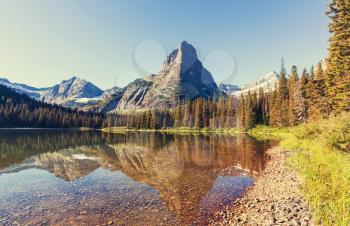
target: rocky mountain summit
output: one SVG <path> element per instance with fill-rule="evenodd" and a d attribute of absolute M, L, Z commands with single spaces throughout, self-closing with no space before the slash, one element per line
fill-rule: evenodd
<path fill-rule="evenodd" d="M 120 89 L 116 92 L 111 94 L 103 95 L 99 102 L 94 105 L 86 107 L 85 110 L 90 110 L 100 112 L 108 112 L 122 110 L 147 109 L 170 107 L 176 106 L 178 102 L 188 99 L 193 99 L 197 97 L 211 98 L 215 95 L 218 96 L 222 93 L 216 84 L 210 72 L 206 70 L 198 59 L 196 49 L 190 44 L 184 41 L 178 45 L 176 49 L 172 51 L 164 62 L 159 72 L 140 79 L 136 79 L 125 87 Z"/>
<path fill-rule="evenodd" d="M 85 80 L 75 77 L 70 78 L 72 79 L 62 81 L 61 83 L 54 86 L 48 89 L 42 97 L 41 100 L 48 103 L 53 103 L 61 105 L 67 107 L 72 107 L 81 106 L 87 104 L 92 101 L 94 101 L 94 99 L 90 99 L 95 97 L 95 101 L 103 94 L 103 91 L 91 83 Z"/>
<path fill-rule="evenodd" d="M 190 44 L 184 41 L 174 50 L 171 53 L 164 62 L 161 69 L 158 74 L 153 74 L 142 79 L 138 79 L 130 83 L 125 89 L 125 91 L 118 103 L 115 110 L 120 110 L 144 108 L 152 108 L 173 107 L 180 101 L 187 99 L 193 99 L 197 97 L 212 98 L 216 93 L 217 97 L 221 92 L 215 82 L 210 72 L 206 70 L 198 59 L 196 49 Z"/>

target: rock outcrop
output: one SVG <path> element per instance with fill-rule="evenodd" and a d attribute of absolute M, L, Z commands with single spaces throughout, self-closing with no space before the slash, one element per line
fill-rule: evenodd
<path fill-rule="evenodd" d="M 148 76 L 142 79 L 138 79 L 131 83 L 126 87 L 125 92 L 118 105 L 116 110 L 121 110 L 143 108 L 154 108 L 173 107 L 180 101 L 187 99 L 193 99 L 198 97 L 211 98 L 215 95 L 219 96 L 221 93 L 210 72 L 206 70 L 198 59 L 196 49 L 190 44 L 184 41 L 170 54 L 164 62 L 162 67 L 159 73 Z"/>

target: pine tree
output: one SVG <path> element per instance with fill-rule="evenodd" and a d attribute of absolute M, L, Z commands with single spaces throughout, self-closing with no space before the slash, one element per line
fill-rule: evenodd
<path fill-rule="evenodd" d="M 219 128 L 223 128 L 225 125 L 226 113 L 225 108 L 224 97 L 222 96 L 220 96 L 218 100 L 218 103 L 216 108 L 217 112 L 216 110 L 216 114 L 218 117 L 218 126 Z"/>
<path fill-rule="evenodd" d="M 284 67 L 284 60 L 282 59 L 281 67 L 281 71 L 278 83 L 278 88 L 277 95 L 275 101 L 274 108 L 276 115 L 276 125 L 281 127 L 282 126 L 287 126 L 288 124 L 288 88 L 286 75 L 286 71 Z"/>
<path fill-rule="evenodd" d="M 271 93 L 270 94 L 268 98 L 269 100 L 269 125 L 274 126 L 278 126 L 281 124 L 280 109 L 281 100 L 282 99 L 278 98 L 278 93 L 277 86 L 274 91 Z"/>
<path fill-rule="evenodd" d="M 245 104 L 245 99 L 243 95 L 244 94 L 241 94 L 238 105 L 237 111 L 237 115 L 236 119 L 237 121 L 237 126 L 239 129 L 243 129 L 247 126 L 245 124 L 246 120 L 245 113 L 246 115 Z"/>
<path fill-rule="evenodd" d="M 308 114 L 309 120 L 313 121 L 327 117 L 330 113 L 330 108 L 326 94 L 326 89 L 325 84 L 324 73 L 322 65 L 322 60 L 317 66 L 310 81 L 309 80 L 308 92 L 309 106 L 308 110 Z"/>
<path fill-rule="evenodd" d="M 235 96 L 229 96 L 227 101 L 226 108 L 226 128 L 231 128 L 235 127 L 235 118 L 234 120 L 235 114 L 234 97 Z"/>
<path fill-rule="evenodd" d="M 183 121 L 182 125 L 185 127 L 191 127 L 190 123 L 191 113 L 190 115 L 191 107 L 191 102 L 189 100 L 184 104 L 183 109 Z"/>
<path fill-rule="evenodd" d="M 278 93 L 282 100 L 286 100 L 288 96 L 288 88 L 286 74 L 285 72 L 284 74 L 284 70 L 286 69 L 282 69 L 281 72 L 278 83 Z"/>
<path fill-rule="evenodd" d="M 327 62 L 327 77 L 326 79 L 328 99 L 332 108 L 335 113 L 338 113 L 344 110 L 350 111 L 350 4 L 349 0 L 331 0 L 327 14 L 331 20 L 329 27 L 329 31 L 333 34 L 329 40 L 329 52 Z"/>
<path fill-rule="evenodd" d="M 290 78 L 288 80 L 288 92 L 289 96 L 288 103 L 288 125 L 292 126 L 297 125 L 298 122 L 296 108 L 296 97 L 297 99 L 296 91 L 298 79 L 298 76 L 297 67 L 293 65 Z"/>
<path fill-rule="evenodd" d="M 177 127 L 175 128 L 181 127 L 182 122 L 181 117 L 182 116 L 181 111 L 181 106 L 179 103 L 175 109 L 174 116 L 174 127 Z"/>
<path fill-rule="evenodd" d="M 195 102 L 194 117 L 194 127 L 197 128 L 201 128 L 202 126 L 202 105 L 201 101 L 202 102 L 200 98 L 198 100 L 197 98 Z"/>
<path fill-rule="evenodd" d="M 244 108 L 245 114 L 245 125 L 244 127 L 248 129 L 253 127 L 255 122 L 254 121 L 254 117 L 253 104 L 253 100 L 251 92 L 249 91 L 245 99 L 245 110 Z"/>
<path fill-rule="evenodd" d="M 305 102 L 305 98 L 302 96 L 301 81 L 300 79 L 298 83 L 297 81 L 296 88 L 294 94 L 294 99 L 295 103 L 294 109 L 296 116 L 296 123 L 297 125 L 303 123 L 307 121 L 307 111 Z"/>
<path fill-rule="evenodd" d="M 151 113 L 150 119 L 150 123 L 149 128 L 152 129 L 157 129 L 157 118 L 155 110 L 152 110 Z"/>
<path fill-rule="evenodd" d="M 253 126 L 255 126 L 257 124 L 258 120 L 258 115 L 257 117 L 258 111 L 258 96 L 255 90 L 254 93 L 252 95 L 252 102 L 253 118 Z"/>
<path fill-rule="evenodd" d="M 257 99 L 257 108 L 256 112 L 257 124 L 260 124 L 267 125 L 268 121 L 268 109 L 267 102 L 265 96 L 264 90 L 261 86 L 259 89 L 259 93 Z"/>
<path fill-rule="evenodd" d="M 210 125 L 209 125 L 211 129 L 217 129 L 218 127 L 217 116 L 216 111 L 217 113 L 217 100 L 218 99 L 214 98 L 212 99 L 211 99 L 209 107 L 209 113 L 210 117 L 209 122 L 210 120 Z M 215 95 L 214 96 L 215 98 Z"/>
<path fill-rule="evenodd" d="M 151 128 L 152 115 L 151 110 L 148 110 L 146 113 L 146 120 L 145 127 L 143 127 L 147 129 Z"/>

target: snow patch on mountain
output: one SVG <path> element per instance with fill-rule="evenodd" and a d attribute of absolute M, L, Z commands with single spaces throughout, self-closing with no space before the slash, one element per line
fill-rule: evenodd
<path fill-rule="evenodd" d="M 241 89 L 238 85 L 230 84 L 220 84 L 219 87 L 222 91 L 228 94 L 234 94 L 236 92 L 241 90 Z"/>
<path fill-rule="evenodd" d="M 70 78 L 72 79 L 62 81 L 61 83 L 54 86 L 48 89 L 42 97 L 42 101 L 50 103 L 58 104 L 67 107 L 73 107 L 80 106 L 84 103 L 96 102 L 96 98 L 99 98 L 103 93 L 103 91 L 91 83 L 85 80 L 75 77 Z"/>
<path fill-rule="evenodd" d="M 8 79 L 4 78 L 0 78 L 0 84 L 5 86 L 19 93 L 28 95 L 30 97 L 37 100 L 41 100 L 41 96 L 46 92 L 48 88 L 37 88 L 26 85 L 25 84 L 15 83 L 10 82 Z"/>
<path fill-rule="evenodd" d="M 67 107 L 80 107 L 85 104 L 93 104 L 97 102 L 103 93 L 103 91 L 91 83 L 84 80 L 76 77 L 72 77 L 71 79 L 62 81 L 61 83 L 48 88 L 37 88 L 29 86 L 24 84 L 12 83 L 8 79 L 4 78 L 0 78 L 0 84 L 4 85 L 10 88 L 19 93 L 25 94 L 34 99 L 48 103 L 61 105 Z"/>
<path fill-rule="evenodd" d="M 278 82 L 279 76 L 279 74 L 274 71 L 273 71 L 264 76 L 260 79 L 256 81 L 249 84 L 243 85 L 245 86 L 240 87 L 233 85 L 220 85 L 221 90 L 222 90 L 227 93 L 239 97 L 241 94 L 246 95 L 249 91 L 252 93 L 256 92 L 258 93 L 260 88 L 264 89 L 264 93 L 266 93 L 274 90 L 275 89 Z"/>

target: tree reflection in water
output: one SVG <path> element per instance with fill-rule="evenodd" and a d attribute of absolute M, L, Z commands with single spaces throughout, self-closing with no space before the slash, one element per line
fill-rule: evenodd
<path fill-rule="evenodd" d="M 33 169 L 38 169 L 50 172 L 53 177 L 65 179 L 67 186 L 74 184 L 76 190 L 80 190 L 84 181 L 84 186 L 90 186 L 94 197 L 94 202 L 84 194 L 74 195 L 70 205 L 63 208 L 78 210 L 80 205 L 74 203 L 74 198 L 78 196 L 85 201 L 85 209 L 107 206 L 108 211 L 98 216 L 92 213 L 80 219 L 77 223 L 90 222 L 99 222 L 111 217 L 119 223 L 136 224 L 150 216 L 139 217 L 148 212 L 144 208 L 127 201 L 127 195 L 123 198 L 116 195 L 118 187 L 102 191 L 102 184 L 109 183 L 110 186 L 117 182 L 111 180 L 113 174 L 122 172 L 130 180 L 141 186 L 148 186 L 159 195 L 160 203 L 154 200 L 154 205 L 163 205 L 164 209 L 155 214 L 154 220 L 186 225 L 195 223 L 205 223 L 212 210 L 232 201 L 244 192 L 244 189 L 252 184 L 252 176 L 263 170 L 268 159 L 265 151 L 275 143 L 268 141 L 262 142 L 244 135 L 229 137 L 214 135 L 176 135 L 157 133 L 137 133 L 103 134 L 98 132 L 60 131 L 45 130 L 21 131 L 0 131 L 0 182 L 5 179 L 1 176 L 11 173 L 15 175 L 22 171 Z M 22 222 L 40 223 L 40 217 L 40 211 L 32 211 L 32 214 L 23 213 Z M 58 223 L 63 223 L 69 219 L 77 219 L 75 210 L 70 213 L 61 213 L 68 216 L 63 217 L 59 214 L 54 215 L 52 221 Z M 48 192 L 46 201 L 55 202 L 55 212 L 62 205 L 54 199 L 52 192 Z M 25 211 L 19 206 L 15 206 L 7 212 Z M 3 197 L 6 204 L 11 201 L 9 193 Z M 59 184 L 53 189 L 58 189 L 58 193 L 65 189 Z M 25 189 L 16 190 L 22 194 L 30 196 Z M 118 206 L 112 205 L 119 199 L 124 199 Z M 14 220 L 14 216 L 6 216 L 4 220 Z M 33 205 L 37 205 L 44 201 L 39 198 Z M 89 185 L 90 177 L 94 177 L 94 183 Z M 106 176 L 101 169 L 112 173 Z M 149 224 L 157 223 L 148 219 Z M 129 191 L 129 195 L 134 196 L 133 191 Z M 7 209 L 0 203 L 0 208 Z M 101 200 L 98 205 L 95 200 Z M 162 215 L 168 216 L 163 219 Z M 0 190 L 5 189 L 0 186 Z"/>

